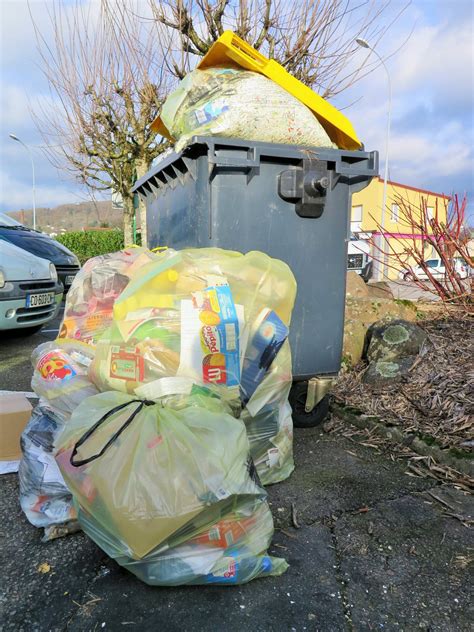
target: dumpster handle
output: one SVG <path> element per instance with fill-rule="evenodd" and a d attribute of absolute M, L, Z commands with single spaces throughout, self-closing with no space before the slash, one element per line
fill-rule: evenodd
<path fill-rule="evenodd" d="M 208 144 L 209 150 L 209 162 L 219 167 L 221 166 L 225 167 L 251 169 L 260 166 L 260 148 L 256 146 L 250 147 L 247 148 L 247 158 L 227 156 L 219 156 L 216 152 L 216 146 L 213 142 Z M 245 148 L 238 148 L 240 149 L 246 149 Z"/>

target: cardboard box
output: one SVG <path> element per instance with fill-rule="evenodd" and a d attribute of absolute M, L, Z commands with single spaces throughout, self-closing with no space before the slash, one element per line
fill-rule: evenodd
<path fill-rule="evenodd" d="M 32 406 L 24 395 L 20 393 L 9 393 L 1 396 L 0 401 L 0 461 L 4 461 L 17 460 L 21 458 L 20 439 L 22 433 L 31 416 Z"/>

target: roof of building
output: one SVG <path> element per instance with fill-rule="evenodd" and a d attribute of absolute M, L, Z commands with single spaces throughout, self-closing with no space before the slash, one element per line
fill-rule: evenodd
<path fill-rule="evenodd" d="M 443 198 L 450 200 L 451 196 L 440 193 L 435 192 L 428 190 L 415 187 L 394 181 L 388 180 L 387 183 L 391 185 L 396 186 L 426 194 L 435 196 Z M 379 175 L 378 181 L 383 183 L 385 181 Z"/>

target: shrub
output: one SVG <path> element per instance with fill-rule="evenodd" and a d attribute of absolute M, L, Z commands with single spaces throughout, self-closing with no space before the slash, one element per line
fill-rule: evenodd
<path fill-rule="evenodd" d="M 102 254 L 118 251 L 124 247 L 124 236 L 123 231 L 116 229 L 99 231 L 95 230 L 87 231 L 77 231 L 65 233 L 56 237 L 57 241 L 63 244 L 77 256 L 82 264 L 89 258 Z"/>

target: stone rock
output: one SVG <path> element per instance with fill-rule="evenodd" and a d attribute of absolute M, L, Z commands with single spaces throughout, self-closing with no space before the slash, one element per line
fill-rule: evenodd
<path fill-rule="evenodd" d="M 403 376 L 406 375 L 416 359 L 416 356 L 408 356 L 395 360 L 387 360 L 383 359 L 370 362 L 368 368 L 363 377 L 363 381 L 377 386 L 383 386 L 389 383 L 395 383 L 400 382 Z"/>
<path fill-rule="evenodd" d="M 356 297 L 346 296 L 346 298 L 343 355 L 343 362 L 349 365 L 355 365 L 361 360 L 365 344 L 366 333 L 369 327 L 374 323 L 382 319 L 389 320 L 393 319 L 416 320 L 416 309 L 410 305 L 403 304 L 392 300 L 382 299 L 373 300 L 368 297 Z"/>
<path fill-rule="evenodd" d="M 392 300 L 394 299 L 394 295 L 390 286 L 388 282 L 382 281 L 380 282 L 371 282 L 367 284 L 368 297 L 373 298 L 380 298 Z"/>
<path fill-rule="evenodd" d="M 353 271 L 348 271 L 346 279 L 346 297 L 362 297 L 367 298 L 369 295 L 367 285 L 364 281 L 360 275 Z"/>
<path fill-rule="evenodd" d="M 388 322 L 376 323 L 372 325 L 367 333 L 367 359 L 372 363 L 377 363 L 378 361 L 391 362 L 397 362 L 402 359 L 407 357 L 416 356 L 420 350 L 427 337 L 424 331 L 417 324 L 400 319 L 396 319 Z"/>

